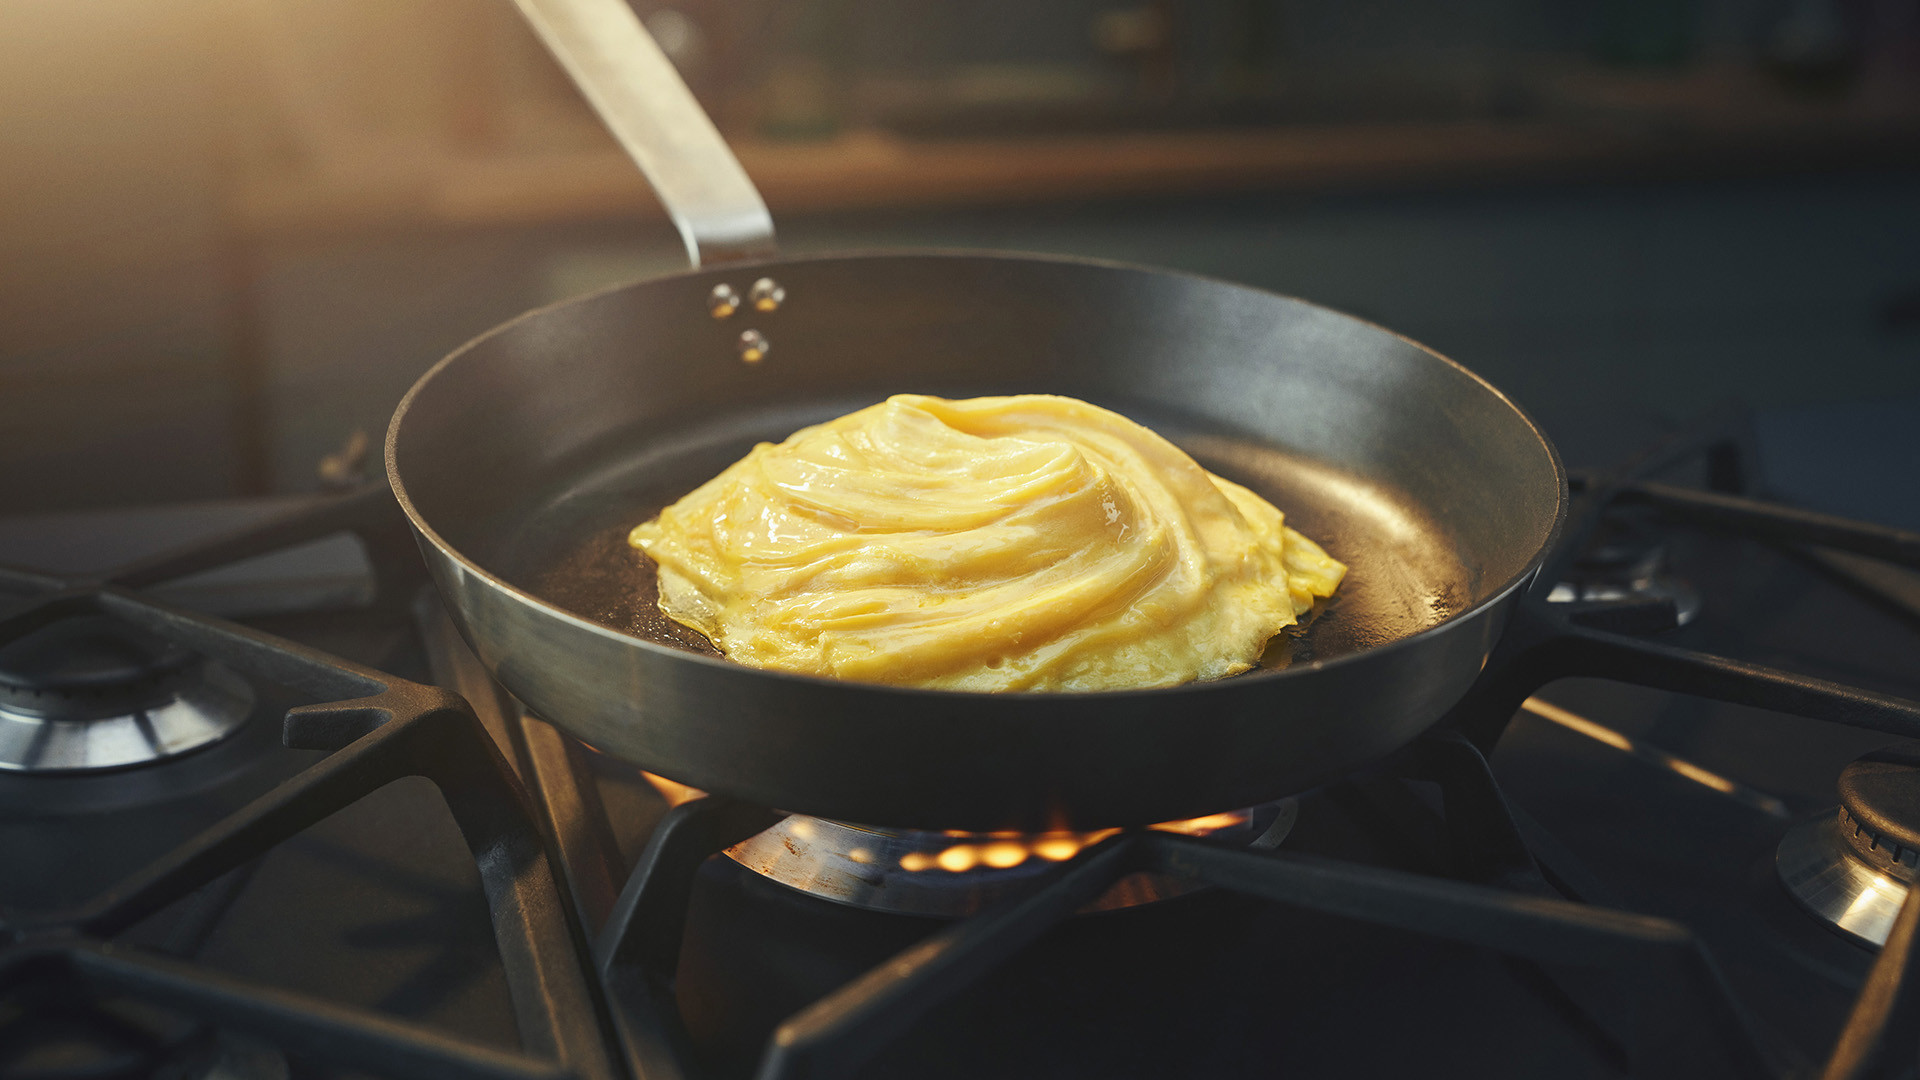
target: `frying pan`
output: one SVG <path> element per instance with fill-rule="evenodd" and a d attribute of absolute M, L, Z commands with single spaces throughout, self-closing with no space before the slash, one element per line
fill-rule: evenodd
<path fill-rule="evenodd" d="M 537 714 L 602 751 L 680 782 L 787 810 L 873 825 L 978 830 L 1137 825 L 1243 807 L 1303 790 L 1397 750 L 1435 723 L 1471 684 L 1565 516 L 1566 478 L 1551 443 L 1516 405 L 1462 366 L 1382 328 L 1291 297 L 1192 275 L 1077 259 L 955 252 L 873 253 L 740 261 L 771 246 L 771 222 L 743 172 L 621 0 L 521 0 L 523 8 L 647 171 L 686 238 L 697 268 L 531 311 L 464 346 L 427 371 L 398 406 L 386 442 L 388 474 L 454 621 L 497 680 Z M 736 665 L 656 611 L 652 565 L 625 543 L 625 533 L 762 442 L 904 391 L 961 396 L 1029 392 L 1068 394 L 1114 409 L 1164 434 L 1211 470 L 1256 490 L 1352 569 L 1339 592 L 1245 675 L 1166 689 L 1072 694 L 979 694 L 843 682 Z M 768 275 L 787 290 L 779 310 L 711 317 L 707 298 L 719 283 L 740 290 Z M 762 363 L 743 363 L 734 342 L 750 326 L 771 343 Z"/>

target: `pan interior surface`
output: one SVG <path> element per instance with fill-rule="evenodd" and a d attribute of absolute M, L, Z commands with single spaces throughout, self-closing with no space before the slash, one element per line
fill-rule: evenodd
<path fill-rule="evenodd" d="M 416 522 L 479 572 L 552 606 L 660 646 L 713 654 L 705 640 L 656 612 L 650 563 L 625 545 L 625 533 L 733 462 L 759 441 L 779 441 L 798 429 L 906 392 L 956 397 L 1033 392 L 1074 396 L 1114 410 L 1165 435 L 1210 469 L 1263 495 L 1351 570 L 1345 584 L 1303 630 L 1282 634 L 1267 666 L 1336 658 L 1408 637 L 1488 600 L 1532 568 L 1559 518 L 1562 481 L 1550 446 L 1515 406 L 1461 367 L 1383 329 L 1300 300 L 1208 279 L 1123 266 L 1035 257 L 888 253 L 798 260 L 689 273 L 627 286 L 532 313 L 477 340 L 428 373 L 401 404 L 389 435 L 389 469 Z M 757 319 L 773 346 L 763 363 L 743 364 L 732 344 L 745 320 L 709 317 L 705 297 L 719 283 L 776 273 L 789 297 L 778 312 Z"/>
<path fill-rule="evenodd" d="M 1551 446 L 1518 407 L 1462 367 L 1384 329 L 1298 299 L 1189 275 L 1078 260 L 968 253 L 873 253 L 724 266 L 637 283 L 527 314 L 448 356 L 417 383 L 398 408 L 387 441 L 388 472 L 455 621 L 501 685 L 543 717 L 604 752 L 701 789 L 836 820 L 979 831 L 1144 824 L 1253 805 L 1318 784 L 1407 745 L 1461 698 L 1481 670 L 1517 586 L 1536 570 L 1564 512 L 1565 480 Z M 1301 628 L 1276 638 L 1262 671 L 1151 692 L 996 694 L 927 691 L 788 675 L 715 660 L 705 641 L 656 612 L 649 564 L 624 541 L 628 531 L 764 442 L 907 391 L 949 397 L 1045 392 L 1081 398 L 1156 429 L 1213 471 L 1259 492 L 1351 569 L 1339 592 Z M 776 312 L 713 319 L 706 301 L 717 285 L 741 286 L 775 276 L 788 297 Z M 736 343 L 747 328 L 772 342 L 760 363 L 742 363 Z"/>
<path fill-rule="evenodd" d="M 575 464 L 505 513 L 491 533 L 497 546 L 475 554 L 507 582 L 570 613 L 659 645 L 710 656 L 721 655 L 703 636 L 665 617 L 657 608 L 657 583 L 652 562 L 626 542 L 629 531 L 739 459 L 758 441 L 780 441 L 797 428 L 846 414 L 872 400 L 826 398 L 721 417 L 660 437 L 611 446 L 597 460 Z M 1339 591 L 1291 629 L 1273 638 L 1260 666 L 1272 669 L 1359 652 L 1437 625 L 1472 601 L 1481 582 L 1476 572 L 1412 497 L 1251 437 L 1147 403 L 1107 400 L 1100 403 L 1168 437 L 1211 471 L 1255 490 L 1285 512 L 1288 521 L 1351 567 Z"/>

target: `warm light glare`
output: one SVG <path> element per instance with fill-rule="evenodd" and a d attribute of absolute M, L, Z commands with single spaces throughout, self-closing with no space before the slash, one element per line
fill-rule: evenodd
<path fill-rule="evenodd" d="M 1193 836 L 1203 836 L 1245 823 L 1250 820 L 1247 811 L 1235 811 L 1209 815 L 1198 818 L 1162 823 L 1151 826 L 1154 830 Z"/>
<path fill-rule="evenodd" d="M 976 848 L 972 845 L 963 844 L 951 847 L 940 853 L 936 858 L 937 865 L 946 870 L 957 873 L 971 869 L 979 860 Z"/>
<path fill-rule="evenodd" d="M 1011 868 L 1025 861 L 1029 853 L 1026 847 L 1015 841 L 998 841 L 982 846 L 980 853 L 980 861 L 990 867 L 1001 869 Z"/>
<path fill-rule="evenodd" d="M 1083 850 L 1118 834 L 1120 829 L 1111 828 L 1087 833 L 1057 831 L 1026 836 L 1015 832 L 988 833 L 984 842 L 954 844 L 937 853 L 912 852 L 901 857 L 901 869 L 916 872 L 936 867 L 958 873 L 977 868 L 1008 869 L 1019 866 L 1032 856 L 1058 863 L 1070 859 Z M 1168 823 L 1167 828 L 1191 835 L 1205 835 L 1226 824 L 1236 824 L 1245 820 L 1245 814 L 1222 814 L 1186 822 Z M 955 838 L 979 839 L 983 835 L 949 830 L 944 835 Z"/>
<path fill-rule="evenodd" d="M 647 772 L 642 772 L 642 776 L 653 786 L 670 807 L 675 807 L 705 795 L 702 790 Z"/>
<path fill-rule="evenodd" d="M 1768 794 L 1747 788 L 1735 780 L 1674 755 L 1654 745 L 1638 742 L 1619 732 L 1539 698 L 1529 698 L 1521 705 L 1526 711 L 1619 750 L 1634 754 L 1651 764 L 1668 770 L 1688 780 L 1747 803 L 1775 817 L 1788 818 L 1791 812 L 1780 800 Z"/>
<path fill-rule="evenodd" d="M 1632 740 L 1618 732 L 1536 697 L 1530 697 L 1523 702 L 1522 707 L 1530 712 L 1620 750 L 1630 752 L 1635 748 Z"/>
<path fill-rule="evenodd" d="M 1857 922 L 1883 907 L 1896 910 L 1905 902 L 1907 891 L 1906 887 L 1880 874 L 1872 874 L 1866 880 L 1867 887 L 1856 896 L 1839 920 L 1844 925 Z"/>
<path fill-rule="evenodd" d="M 1032 848 L 1035 854 L 1050 861 L 1064 861 L 1073 857 L 1083 847 L 1076 837 L 1068 835 L 1044 837 L 1034 842 Z"/>
<path fill-rule="evenodd" d="M 1734 793 L 1736 787 L 1733 781 L 1692 763 L 1676 758 L 1668 762 L 1669 767 L 1674 771 L 1696 782 L 1728 794 Z"/>

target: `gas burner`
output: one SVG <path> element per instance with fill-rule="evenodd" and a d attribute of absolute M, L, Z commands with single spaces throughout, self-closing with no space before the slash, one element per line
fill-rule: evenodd
<path fill-rule="evenodd" d="M 761 833 L 726 850 L 726 855 L 749 870 L 802 892 L 863 909 L 939 917 L 963 917 L 1029 890 L 1044 880 L 1051 868 L 1119 831 L 1023 833 L 1013 832 L 975 833 L 876 828 L 793 814 Z M 1298 815 L 1297 801 L 1290 798 L 1248 809 L 1157 825 L 1153 829 L 1211 838 L 1250 850 L 1271 850 L 1285 840 Z M 1082 912 L 1109 911 L 1170 899 L 1202 887 L 1191 880 L 1145 871 L 1123 876 Z"/>
<path fill-rule="evenodd" d="M 61 620 L 0 647 L 0 770 L 39 773 L 115 769 L 158 762 L 210 745 L 233 733 L 248 719 L 255 698 L 251 686 L 237 673 L 145 631 L 99 614 Z"/>
<path fill-rule="evenodd" d="M 1884 944 L 1911 884 L 1920 873 L 1920 752 L 1892 747 L 1864 756 L 1845 767 L 1838 782 L 1842 803 L 1835 814 L 1797 825 L 1782 841 L 1776 859 L 1777 868 L 1791 895 L 1816 916 L 1854 939 L 1876 947 Z"/>
<path fill-rule="evenodd" d="M 1547 597 L 1552 603 L 1600 603 L 1633 600 L 1670 600 L 1674 605 L 1676 625 L 1687 625 L 1700 613 L 1701 595 L 1692 585 L 1670 573 L 1667 544 L 1657 530 L 1635 517 L 1614 513 L 1603 520 L 1591 542 Z"/>

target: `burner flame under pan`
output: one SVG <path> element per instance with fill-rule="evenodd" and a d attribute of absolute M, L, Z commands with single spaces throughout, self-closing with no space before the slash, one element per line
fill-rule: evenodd
<path fill-rule="evenodd" d="M 751 871 L 810 895 L 865 909 L 941 917 L 963 917 L 1030 890 L 1047 877 L 1050 869 L 1120 831 L 979 834 L 874 828 L 797 815 L 728 850 L 725 855 Z M 1240 842 L 1249 848 L 1268 849 L 1278 845 L 1291 829 L 1298 807 L 1290 799 L 1252 809 L 1159 825 L 1153 828 Z M 1123 877 L 1084 910 L 1103 911 L 1136 906 L 1185 894 L 1197 887 L 1185 880 L 1157 873 L 1139 872 Z"/>

